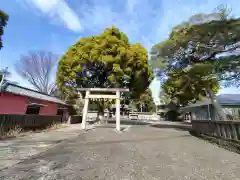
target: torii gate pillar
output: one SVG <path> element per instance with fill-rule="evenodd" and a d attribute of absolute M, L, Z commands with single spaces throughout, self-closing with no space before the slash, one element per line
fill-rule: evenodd
<path fill-rule="evenodd" d="M 86 91 L 86 94 L 84 102 L 83 114 L 82 121 L 82 129 L 86 129 L 86 123 L 88 111 L 89 100 L 88 95 L 91 93 L 88 91 Z"/>
<path fill-rule="evenodd" d="M 118 90 L 116 93 L 117 98 L 116 99 L 116 130 L 119 131 L 121 130 L 120 125 L 120 93 Z"/>

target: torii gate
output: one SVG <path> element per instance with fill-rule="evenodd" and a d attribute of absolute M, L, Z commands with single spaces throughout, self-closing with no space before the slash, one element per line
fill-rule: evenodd
<path fill-rule="evenodd" d="M 78 88 L 78 91 L 85 91 L 86 93 L 84 100 L 84 104 L 82 122 L 82 129 L 86 129 L 86 123 L 88 111 L 89 99 L 115 99 L 116 101 L 116 130 L 118 131 L 122 130 L 120 128 L 120 92 L 129 92 L 129 89 L 125 88 Z M 91 92 L 101 92 L 106 94 L 91 94 Z M 111 93 L 115 92 L 117 94 L 115 95 L 110 95 L 105 93 Z"/>

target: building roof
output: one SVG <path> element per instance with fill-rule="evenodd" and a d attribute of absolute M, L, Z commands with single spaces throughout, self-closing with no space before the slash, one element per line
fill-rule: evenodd
<path fill-rule="evenodd" d="M 216 98 L 217 102 L 221 105 L 240 105 L 240 94 L 223 94 L 216 96 Z M 196 107 L 205 106 L 211 104 L 211 100 L 207 99 L 204 99 L 206 100 L 195 102 L 197 103 L 191 104 L 188 106 L 181 108 L 183 110 Z"/>
<path fill-rule="evenodd" d="M 1 85 L 0 90 L 1 91 L 7 92 L 18 95 L 25 96 L 38 99 L 52 102 L 63 105 L 67 105 L 66 103 L 61 100 L 57 98 L 44 93 L 39 92 L 35 90 L 20 86 L 16 84 L 8 82 L 6 82 Z"/>
<path fill-rule="evenodd" d="M 240 105 L 240 94 L 220 94 L 222 95 L 218 95 L 217 98 L 218 102 L 222 105 Z"/>

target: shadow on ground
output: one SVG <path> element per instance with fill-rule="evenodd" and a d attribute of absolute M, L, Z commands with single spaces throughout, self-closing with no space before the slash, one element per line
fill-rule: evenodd
<path fill-rule="evenodd" d="M 153 124 L 149 126 L 151 127 L 158 128 L 169 129 L 173 129 L 183 131 L 187 131 L 191 132 L 192 128 L 191 125 L 182 123 L 178 123 L 180 124 Z"/>
<path fill-rule="evenodd" d="M 190 135 L 202 140 L 204 140 L 212 144 L 216 145 L 229 151 L 233 151 L 232 152 L 240 154 L 240 142 L 235 140 L 221 138 L 219 137 L 215 137 L 203 134 L 200 134 L 193 131 L 189 131 Z"/>
<path fill-rule="evenodd" d="M 161 121 L 155 124 L 151 123 L 151 122 L 135 120 L 125 119 L 121 119 L 121 125 L 125 125 L 129 126 L 134 125 L 146 125 L 155 128 L 169 129 L 173 129 L 181 131 L 189 131 L 190 135 L 191 133 L 192 127 L 190 123 L 182 122 L 171 122 Z M 110 128 L 115 127 L 116 121 L 115 119 L 109 119 L 107 125 L 103 126 L 104 127 L 108 127 Z M 97 122 L 98 121 L 93 121 L 89 124 L 93 124 Z"/>
<path fill-rule="evenodd" d="M 100 120 L 95 119 L 97 120 L 87 121 L 87 123 L 91 125 L 94 124 Z"/>
<path fill-rule="evenodd" d="M 145 142 L 149 142 L 154 141 L 159 142 L 159 140 L 169 140 L 173 139 L 172 140 L 176 139 L 185 138 L 191 136 L 191 135 L 186 134 L 188 135 L 183 135 L 171 136 L 170 137 L 168 136 L 164 137 L 146 138 L 129 139 L 117 140 L 110 141 L 106 140 L 102 141 L 97 141 L 84 143 L 84 146 L 89 145 L 102 145 L 111 144 L 128 143 L 134 143 Z"/>

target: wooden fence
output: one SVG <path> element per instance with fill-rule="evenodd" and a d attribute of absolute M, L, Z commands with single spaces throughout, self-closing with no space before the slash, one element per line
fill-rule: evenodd
<path fill-rule="evenodd" d="M 4 114 L 0 114 L 0 136 L 1 136 L 5 133 L 17 127 L 23 129 L 34 129 L 45 128 L 50 125 L 56 123 L 61 123 L 62 121 L 62 116 L 54 115 L 55 116 L 41 115 L 18 115 Z"/>
<path fill-rule="evenodd" d="M 204 134 L 210 136 L 226 139 L 227 140 L 240 141 L 240 121 L 223 121 L 197 120 L 193 120 L 191 121 L 192 125 L 192 130 L 197 133 Z"/>

